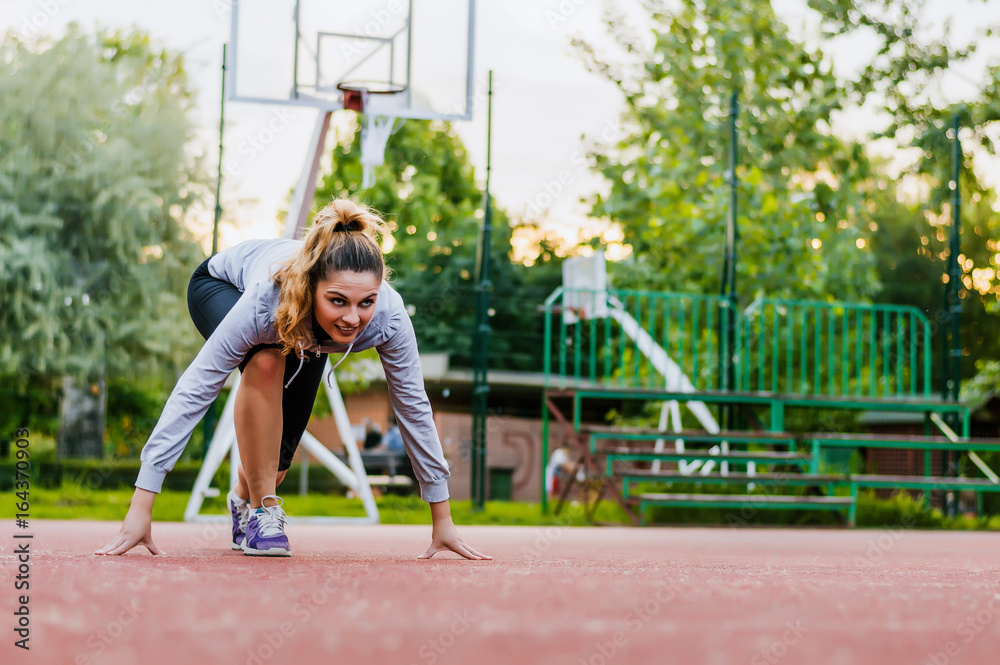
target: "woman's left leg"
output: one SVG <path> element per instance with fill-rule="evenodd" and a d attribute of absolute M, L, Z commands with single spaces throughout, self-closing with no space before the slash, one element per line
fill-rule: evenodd
<path fill-rule="evenodd" d="M 294 368 L 288 367 L 286 371 L 285 384 L 291 379 L 291 384 L 284 391 L 282 402 L 283 417 L 280 452 L 278 466 L 279 475 L 281 478 L 290 466 L 296 450 L 307 427 L 327 365 L 327 355 L 323 354 L 319 357 L 310 357 L 303 365 L 301 370 L 292 381 L 291 377 L 298 365 L 296 360 Z"/>

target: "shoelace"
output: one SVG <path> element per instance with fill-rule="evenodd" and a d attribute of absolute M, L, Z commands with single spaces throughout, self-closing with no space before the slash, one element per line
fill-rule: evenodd
<path fill-rule="evenodd" d="M 283 502 L 281 498 L 275 495 L 264 496 L 262 500 L 268 498 L 275 498 L 279 503 L 274 506 L 263 506 L 264 513 L 255 513 L 257 517 L 259 532 L 260 536 L 267 537 L 283 534 L 283 525 L 288 522 L 288 518 L 281 507 Z"/>
<path fill-rule="evenodd" d="M 238 527 L 245 534 L 251 511 L 249 501 L 238 500 L 240 501 L 231 501 L 231 504 L 237 509 Z"/>
<path fill-rule="evenodd" d="M 246 531 L 251 511 L 249 501 L 243 503 L 238 510 L 239 527 L 241 531 L 245 533 Z"/>

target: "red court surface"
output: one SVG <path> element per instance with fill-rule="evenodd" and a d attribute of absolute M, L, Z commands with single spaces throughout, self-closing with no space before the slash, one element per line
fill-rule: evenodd
<path fill-rule="evenodd" d="M 30 563 L 30 652 L 14 648 L 16 562 L 10 533 L 2 539 L 3 640 L 0 663 L 152 665 L 190 663 L 232 664 L 311 663 L 580 665 L 625 664 L 829 663 L 1000 664 L 1000 534 L 859 530 L 672 529 L 460 527 L 463 538 L 496 560 L 469 562 L 448 553 L 425 562 L 414 559 L 429 543 L 429 526 L 288 526 L 294 556 L 288 559 L 251 558 L 228 549 L 226 526 L 156 522 L 153 536 L 168 556 L 152 557 L 142 550 L 120 557 L 99 557 L 90 553 L 117 533 L 118 523 L 34 521 Z"/>

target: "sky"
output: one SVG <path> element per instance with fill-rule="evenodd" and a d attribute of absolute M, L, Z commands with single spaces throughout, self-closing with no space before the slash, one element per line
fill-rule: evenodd
<path fill-rule="evenodd" d="M 496 201 L 515 217 L 546 221 L 551 227 L 571 230 L 587 224 L 588 199 L 607 185 L 586 169 L 584 136 L 596 143 L 616 135 L 623 101 L 615 86 L 589 70 L 569 42 L 579 36 L 599 46 L 609 45 L 603 20 L 608 0 L 478 0 L 474 76 L 481 84 L 492 69 L 494 82 L 491 191 Z M 198 136 L 191 150 L 202 155 L 214 173 L 218 142 L 222 47 L 229 39 L 231 10 L 229 0 L 0 0 L 0 32 L 14 31 L 24 36 L 57 35 L 72 21 L 86 28 L 138 28 L 148 32 L 156 45 L 183 52 L 191 82 L 197 93 Z M 275 237 L 281 233 L 276 214 L 285 207 L 303 164 L 317 115 L 316 110 L 227 101 L 224 150 L 227 175 L 223 184 L 224 221 L 221 247 L 251 238 Z M 989 21 L 1000 21 L 1000 2 L 984 3 L 973 0 L 929 0 L 928 11 L 937 27 L 950 15 L 958 39 Z M 480 179 L 486 174 L 486 102 L 480 97 L 471 120 L 452 124 L 465 143 Z M 832 55 L 837 71 L 852 71 L 871 57 L 875 42 L 862 36 L 835 43 Z M 994 43 L 983 49 L 983 55 L 945 82 L 943 93 L 953 97 L 967 93 L 986 60 L 1000 57 L 1000 49 Z M 815 23 L 802 0 L 773 0 L 777 13 L 804 38 L 815 38 Z M 843 117 L 837 130 L 849 133 L 870 126 L 872 120 L 860 113 Z M 212 201 L 194 212 L 196 230 L 210 234 Z M 625 10 L 631 19 L 639 22 L 638 0 L 621 0 L 614 5 Z"/>

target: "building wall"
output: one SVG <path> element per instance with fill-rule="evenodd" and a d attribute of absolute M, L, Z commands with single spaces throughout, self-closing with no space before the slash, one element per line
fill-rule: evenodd
<path fill-rule="evenodd" d="M 490 416 L 487 420 L 487 477 L 491 468 L 512 469 L 511 488 L 513 501 L 539 502 L 541 490 L 540 464 L 541 460 L 541 421 L 537 419 L 519 418 L 508 416 Z M 451 468 L 449 486 L 452 499 L 462 500 L 470 498 L 472 415 L 467 413 L 448 412 L 435 409 L 435 420 L 445 457 Z M 386 432 L 391 408 L 384 385 L 377 384 L 366 391 L 345 396 L 345 403 L 352 425 L 361 423 L 369 417 Z M 310 421 L 309 430 L 323 445 L 335 451 L 343 450 L 343 444 L 337 431 L 333 416 L 320 419 L 315 418 Z M 553 426 L 549 452 L 562 443 L 559 430 Z"/>
<path fill-rule="evenodd" d="M 487 477 L 491 468 L 512 469 L 511 499 L 515 501 L 539 502 L 541 494 L 541 423 L 539 419 L 518 418 L 502 416 L 490 416 L 487 420 Z M 436 419 L 446 458 L 451 466 L 450 492 L 454 499 L 469 499 L 471 492 L 471 454 L 472 414 L 438 413 Z M 549 449 L 561 444 L 557 436 L 553 436 Z M 487 487 L 487 497 L 491 496 Z"/>

